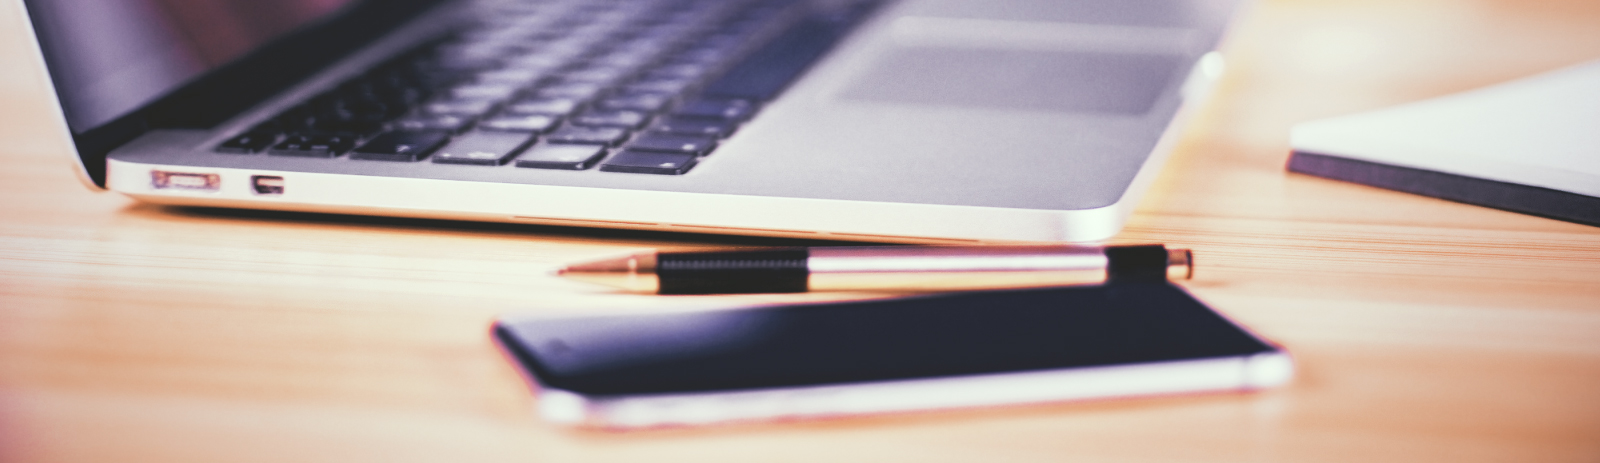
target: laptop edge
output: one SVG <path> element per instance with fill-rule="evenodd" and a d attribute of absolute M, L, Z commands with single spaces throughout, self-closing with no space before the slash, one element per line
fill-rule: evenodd
<path fill-rule="evenodd" d="M 97 176 L 96 160 L 104 159 L 105 143 L 72 134 L 59 110 L 55 115 L 61 135 L 74 139 L 79 157 L 78 170 L 86 184 L 122 193 L 139 200 L 158 204 L 376 215 L 667 231 L 869 241 L 944 243 L 1047 241 L 1093 242 L 1106 239 L 1116 234 L 1172 149 L 1181 128 L 1221 72 L 1221 57 L 1212 51 L 1192 67 L 1182 85 L 1183 102 L 1119 200 L 1102 207 L 1064 210 L 788 197 L 465 181 L 446 179 L 312 172 L 296 169 L 235 168 L 131 161 L 114 156 L 104 161 L 104 180 Z M 224 131 L 197 129 L 151 131 L 116 149 L 137 152 L 144 144 L 202 144 L 217 139 Z M 217 180 L 215 190 L 164 189 L 154 186 L 151 176 L 163 173 L 203 176 Z M 257 105 L 225 122 L 208 121 L 221 128 L 247 120 L 274 105 Z M 308 83 L 291 86 L 288 94 L 306 93 L 329 80 L 330 71 L 322 71 Z M 134 114 L 146 117 L 164 107 L 160 101 Z M 43 53 L 35 56 L 38 69 L 47 70 Z M 359 47 L 371 36 L 350 40 L 352 49 Z M 345 60 L 334 68 L 358 66 Z M 579 201 L 559 201 L 551 198 L 583 198 Z M 290 101 L 281 95 L 269 101 Z M 273 188 L 262 189 L 265 178 Z"/>

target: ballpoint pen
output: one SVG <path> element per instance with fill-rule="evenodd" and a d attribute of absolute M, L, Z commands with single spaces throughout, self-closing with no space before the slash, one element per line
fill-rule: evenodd
<path fill-rule="evenodd" d="M 1187 279 L 1192 277 L 1192 253 L 1185 249 L 1168 249 L 1160 245 L 1092 247 L 1057 245 L 1028 245 L 1024 246 L 892 246 L 781 248 L 695 252 L 642 252 L 620 257 L 570 265 L 557 272 L 563 277 L 615 287 L 634 292 L 670 294 L 778 293 L 785 292 L 869 290 L 961 290 L 1099 284 L 1115 280 Z"/>

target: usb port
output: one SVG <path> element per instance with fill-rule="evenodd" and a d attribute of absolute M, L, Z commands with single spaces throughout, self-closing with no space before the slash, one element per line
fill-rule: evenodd
<path fill-rule="evenodd" d="M 216 174 L 208 174 L 173 172 L 152 170 L 152 186 L 157 189 L 175 189 L 186 190 L 217 191 L 220 187 L 220 176 Z"/>
<path fill-rule="evenodd" d="M 256 175 L 251 177 L 251 183 L 254 193 L 261 195 L 281 195 L 284 191 L 284 179 L 279 176 L 270 176 Z"/>

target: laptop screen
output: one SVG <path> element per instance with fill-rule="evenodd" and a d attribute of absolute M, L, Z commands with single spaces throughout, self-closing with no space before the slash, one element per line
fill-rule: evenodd
<path fill-rule="evenodd" d="M 53 27 L 40 30 L 69 127 L 77 134 L 98 126 L 154 100 L 207 71 L 234 60 L 274 38 L 339 11 L 353 0 L 57 0 L 31 3 L 30 13 Z"/>
<path fill-rule="evenodd" d="M 166 128 L 210 128 L 287 88 L 444 1 L 440 0 L 24 0 L 85 174 L 97 185 L 104 185 L 105 154 L 151 130 Z"/>

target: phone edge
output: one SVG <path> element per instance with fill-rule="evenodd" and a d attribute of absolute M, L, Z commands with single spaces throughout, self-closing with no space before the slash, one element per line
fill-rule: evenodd
<path fill-rule="evenodd" d="M 606 429 L 636 429 L 784 419 L 812 419 L 859 415 L 1019 405 L 1024 404 L 1262 389 L 1285 384 L 1293 375 L 1292 359 L 1279 349 L 1249 355 L 1123 365 L 813 386 L 691 393 L 596 396 L 538 385 L 537 410 L 546 421 L 569 426 Z"/>

